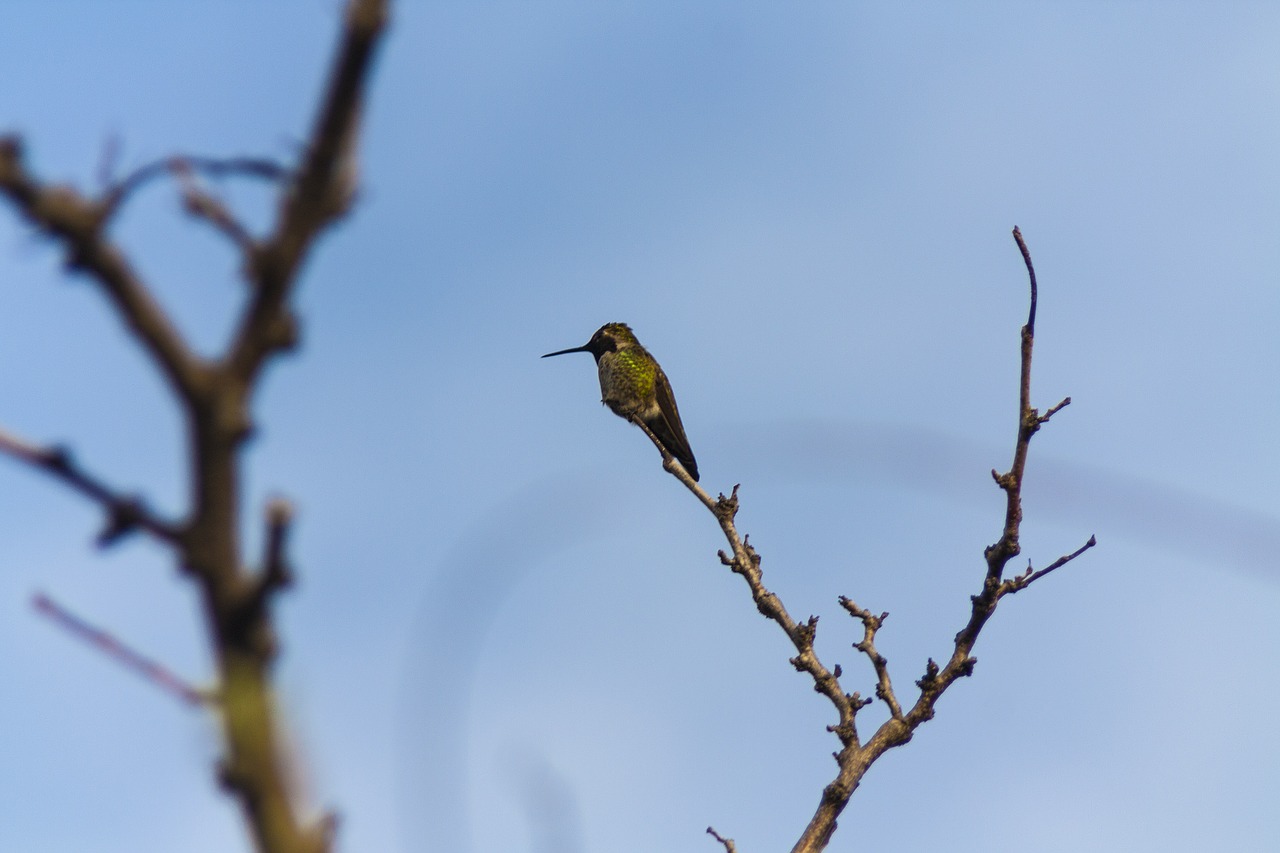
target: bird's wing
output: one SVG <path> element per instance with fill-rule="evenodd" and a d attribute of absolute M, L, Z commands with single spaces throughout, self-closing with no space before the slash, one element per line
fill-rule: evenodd
<path fill-rule="evenodd" d="M 659 409 L 666 427 L 665 435 L 658 435 L 667 446 L 668 451 L 684 465 L 697 480 L 696 463 L 683 428 L 674 396 L 670 384 L 660 367 L 657 372 L 655 394 Z"/>

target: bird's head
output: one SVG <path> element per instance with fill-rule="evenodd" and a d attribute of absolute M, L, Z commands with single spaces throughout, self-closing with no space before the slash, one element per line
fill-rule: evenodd
<path fill-rule="evenodd" d="M 608 323 L 596 331 L 588 342 L 582 346 L 545 354 L 542 358 L 577 352 L 590 352 L 598 361 L 603 354 L 640 345 L 628 325 L 621 323 Z"/>

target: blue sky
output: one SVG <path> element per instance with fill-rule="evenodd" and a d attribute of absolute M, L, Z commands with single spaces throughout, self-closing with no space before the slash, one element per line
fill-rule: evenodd
<path fill-rule="evenodd" d="M 375 77 L 363 147 L 361 204 L 312 259 L 299 292 L 305 344 L 269 373 L 257 402 L 262 430 L 249 455 L 246 536 L 255 554 L 260 506 L 274 493 L 296 500 L 299 588 L 280 606 L 282 699 L 312 799 L 342 813 L 342 850 L 713 850 L 708 823 L 749 850 L 789 849 L 834 771 L 830 708 L 787 663 L 788 644 L 719 561 L 715 521 L 667 474 L 645 438 L 603 409 L 587 355 L 540 362 L 539 354 L 583 343 L 603 322 L 627 321 L 667 369 L 708 490 L 742 484 L 740 524 L 764 557 L 765 580 L 798 616 L 821 614 L 818 651 L 865 694 L 874 685 L 836 596 L 892 613 L 878 640 L 902 690 L 950 646 L 1001 526 L 1002 501 L 987 472 L 1008 466 L 1015 430 L 1018 330 L 1026 314 L 1026 277 L 1009 230 L 1020 225 L 1040 273 L 1034 403 L 1074 400 L 1035 440 L 1027 475 L 1023 554 L 1040 567 L 1097 534 L 1098 549 L 1004 604 L 978 644 L 976 677 L 956 685 L 912 743 L 876 764 L 846 812 L 830 849 L 1117 851 L 1268 850 L 1279 832 L 1280 734 L 1269 722 L 1280 597 L 1280 337 L 1280 61 L 1280 10 L 1271 4 L 1109 3 L 546 3 L 401 4 Z M 239 818 L 213 785 L 214 726 L 37 618 L 28 602 L 40 589 L 199 683 L 210 671 L 194 598 L 159 549 L 140 540 L 95 553 L 96 512 L 58 486 L 6 462 L 0 485 L 0 850 L 247 850 Z M 121 170 L 173 152 L 289 156 L 304 135 L 335 36 L 338 2 L 8 3 L 0 16 L 0 128 L 21 131 L 41 176 L 94 188 L 107 139 L 119 139 Z M 6 212 L 0 226 L 0 425 L 37 441 L 67 441 L 94 472 L 178 512 L 184 468 L 178 420 L 163 388 L 87 282 L 62 276 L 58 254 Z M 234 259 L 213 235 L 183 219 L 173 190 L 157 186 L 135 200 L 115 231 L 185 330 L 209 352 L 223 341 L 241 292 Z M 255 188 L 230 186 L 226 193 L 257 224 L 269 210 Z"/>

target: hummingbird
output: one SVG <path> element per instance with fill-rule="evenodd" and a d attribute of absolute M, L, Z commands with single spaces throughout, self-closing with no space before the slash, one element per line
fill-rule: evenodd
<path fill-rule="evenodd" d="M 617 415 L 628 420 L 640 420 L 657 437 L 669 454 L 675 457 L 696 482 L 699 478 L 697 465 L 685 434 L 669 381 L 659 364 L 641 344 L 627 325 L 622 323 L 608 323 L 597 330 L 585 345 L 546 354 L 542 358 L 577 352 L 590 352 L 597 364 L 603 402 Z"/>

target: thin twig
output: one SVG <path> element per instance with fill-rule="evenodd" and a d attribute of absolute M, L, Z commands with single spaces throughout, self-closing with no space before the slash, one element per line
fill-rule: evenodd
<path fill-rule="evenodd" d="M 1038 420 L 1041 425 L 1048 422 L 1052 416 L 1062 409 L 1071 404 L 1071 397 L 1068 396 L 1056 404 L 1050 407 L 1044 414 L 1039 416 Z"/>
<path fill-rule="evenodd" d="M 1015 226 L 1012 233 L 1016 243 L 1024 260 L 1030 282 L 1030 305 L 1026 327 L 1030 334 L 1034 336 L 1034 330 L 1038 297 L 1038 290 L 1035 272 L 1029 250 L 1026 245 L 1019 228 Z"/>
<path fill-rule="evenodd" d="M 1091 535 L 1088 541 L 1082 546 L 1073 552 L 1059 558 L 1043 569 L 1034 572 L 1029 564 L 1025 573 L 1003 581 L 999 591 L 1000 596 L 1015 593 L 1025 588 L 1035 581 L 1045 576 L 1075 559 L 1091 548 L 1096 546 L 1096 537 Z"/>
<path fill-rule="evenodd" d="M 662 454 L 664 468 L 683 483 L 716 518 L 732 552 L 719 551 L 720 561 L 745 580 L 759 612 L 779 625 L 799 653 L 789 661 L 795 669 L 810 676 L 816 690 L 830 701 L 837 712 L 838 722 L 827 728 L 840 740 L 841 748 L 835 755 L 838 766 L 837 775 L 824 789 L 819 809 L 794 848 L 793 853 L 822 850 L 828 843 L 840 814 L 868 765 L 858 735 L 855 719 L 857 712 L 871 701 L 845 692 L 838 679 L 839 669 L 829 671 L 813 649 L 818 617 L 811 617 L 803 624 L 795 623 L 778 596 L 764 586 L 760 566 L 761 558 L 744 534 L 740 536 L 734 521 L 739 507 L 737 485 L 728 497 L 722 493 L 714 500 L 669 453 L 655 434 L 637 417 L 631 421 L 641 428 Z"/>
<path fill-rule="evenodd" d="M 203 190 L 199 185 L 191 168 L 183 161 L 175 161 L 173 171 L 181 186 L 184 207 L 188 213 L 195 217 L 206 221 L 231 241 L 242 253 L 245 257 L 252 258 L 257 249 L 256 242 L 245 226 L 241 223 L 219 199 Z"/>
<path fill-rule="evenodd" d="M 737 850 L 735 842 L 731 839 L 722 836 L 713 828 L 709 826 L 706 831 L 709 834 L 717 841 L 724 846 L 726 853 L 736 853 Z"/>
<path fill-rule="evenodd" d="M 292 584 L 293 578 L 286 551 L 288 534 L 293 518 L 293 506 L 284 498 L 275 498 L 269 502 L 266 510 L 267 522 L 267 533 L 264 557 L 261 572 L 261 586 L 269 592 L 285 588 Z"/>
<path fill-rule="evenodd" d="M 144 164 L 117 182 L 109 183 L 98 204 L 99 215 L 103 222 L 110 220 L 128 198 L 151 181 L 166 174 L 176 174 L 181 170 L 201 174 L 215 179 L 233 176 L 242 176 L 272 182 L 282 182 L 290 176 L 289 170 L 281 164 L 265 158 L 237 157 L 220 158 L 186 155 L 173 155 Z M 110 173 L 116 157 L 110 139 L 107 151 L 111 153 L 111 160 L 105 154 L 102 176 L 104 182 L 110 181 Z"/>
<path fill-rule="evenodd" d="M 105 190 L 109 190 L 113 184 L 113 176 L 121 155 L 122 145 L 120 138 L 116 133 L 110 133 L 104 143 L 97 171 L 97 179 L 100 186 Z"/>
<path fill-rule="evenodd" d="M 714 500 L 671 455 L 656 435 L 637 417 L 631 421 L 641 428 L 663 455 L 664 468 L 683 483 L 717 519 L 732 551 L 732 556 L 724 551 L 718 552 L 722 563 L 744 578 L 760 613 L 778 624 L 790 639 L 798 654 L 789 660 L 794 668 L 811 676 L 815 690 L 828 698 L 836 708 L 840 723 L 832 729 L 846 746 L 856 744 L 857 740 L 854 718 L 856 710 L 851 697 L 843 692 L 836 677 L 817 657 L 813 644 L 818 618 L 812 617 L 802 624 L 796 622 L 776 595 L 762 583 L 761 557 L 749 543 L 749 537 L 740 535 L 734 522 L 738 508 L 738 486 L 734 486 L 730 496 L 720 495 Z"/>
<path fill-rule="evenodd" d="M 903 716 L 899 703 L 892 687 L 887 660 L 874 646 L 874 637 L 889 615 L 886 611 L 875 617 L 869 610 L 861 608 L 848 597 L 841 596 L 838 600 L 845 610 L 864 624 L 864 638 L 853 647 L 866 655 L 871 662 L 877 678 L 876 696 L 887 705 L 892 718 L 901 720 Z"/>
<path fill-rule="evenodd" d="M 99 545 L 104 547 L 113 544 L 135 529 L 143 529 L 160 539 L 172 543 L 178 542 L 182 532 L 177 525 L 163 520 L 148 508 L 140 498 L 119 493 L 105 485 L 80 468 L 69 451 L 60 447 L 41 447 L 19 438 L 0 427 L 0 452 L 63 481 L 75 490 L 101 505 L 107 514 L 107 521 L 97 539 Z"/>
<path fill-rule="evenodd" d="M 99 206 L 68 187 L 43 185 L 26 170 L 21 142 L 16 136 L 0 137 L 0 193 L 6 194 L 28 221 L 62 243 L 65 249 L 69 268 L 86 272 L 97 281 L 124 323 L 142 343 L 180 397 L 189 400 L 204 383 L 205 375 L 202 364 L 182 339 L 173 323 L 122 253 L 102 232 L 103 222 Z"/>
<path fill-rule="evenodd" d="M 31 600 L 35 610 L 72 634 L 96 648 L 127 669 L 139 675 L 164 691 L 193 707 L 204 707 L 215 701 L 211 693 L 197 689 L 165 667 L 131 648 L 108 632 L 91 624 L 57 603 L 44 593 L 39 593 Z"/>

